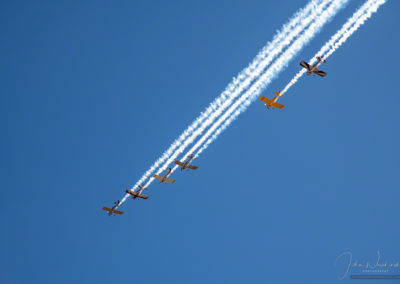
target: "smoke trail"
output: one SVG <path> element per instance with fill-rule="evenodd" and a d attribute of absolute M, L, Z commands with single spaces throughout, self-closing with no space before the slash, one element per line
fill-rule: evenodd
<path fill-rule="evenodd" d="M 168 165 L 180 154 L 184 151 L 186 147 L 194 141 L 196 137 L 202 133 L 212 122 L 222 114 L 223 110 L 231 104 L 233 98 L 231 98 L 224 102 L 224 107 L 218 110 L 211 114 L 207 120 L 197 129 L 193 133 L 182 145 L 181 147 L 176 150 L 174 154 L 169 157 L 169 158 L 165 163 L 163 167 L 161 167 L 157 173 L 158 174 L 164 170 L 165 170 Z M 318 7 L 318 9 L 312 13 L 311 17 L 319 19 L 319 17 L 325 17 L 322 15 L 327 15 L 326 10 L 331 11 L 334 9 L 338 9 L 342 4 L 339 3 L 344 3 L 349 0 L 340 0 L 342 1 L 337 1 L 330 5 L 329 9 L 323 10 L 324 5 L 323 7 Z M 283 48 L 282 45 L 287 46 L 287 40 L 286 40 L 271 51 L 271 54 L 267 57 L 268 63 L 270 63 L 274 57 L 279 54 L 278 51 L 280 52 Z M 261 73 L 264 68 L 257 68 L 259 69 L 257 73 L 258 77 Z M 316 27 L 316 26 L 320 27 L 321 25 L 313 23 L 309 26 Z M 266 65 L 264 60 L 262 65 Z M 310 22 L 309 18 L 306 22 Z M 298 34 L 301 30 L 295 33 Z M 150 180 L 147 185 L 151 183 Z M 324 3 L 327 4 L 327 2 Z M 251 81 L 248 82 L 251 83 Z"/>
<path fill-rule="evenodd" d="M 313 0 L 308 3 L 306 7 L 298 11 L 287 24 L 283 26 L 282 30 L 275 35 L 272 41 L 263 48 L 248 67 L 243 70 L 228 86 L 223 93 L 210 104 L 205 111 L 201 113 L 199 117 L 195 119 L 192 123 L 171 145 L 168 150 L 164 152 L 162 156 L 152 165 L 132 188 L 134 189 L 145 180 L 180 146 L 186 141 L 188 136 L 193 134 L 196 128 L 203 123 L 206 118 L 208 125 L 213 121 L 207 119 L 216 109 L 221 114 L 224 109 L 227 108 L 234 98 L 238 96 L 241 92 L 247 88 L 250 84 L 275 57 L 306 27 L 315 17 L 319 15 L 326 5 L 333 0 Z M 213 115 L 214 120 L 218 115 Z"/>
<path fill-rule="evenodd" d="M 372 13 L 376 12 L 379 7 L 380 6 L 385 3 L 386 0 L 368 0 L 352 15 L 342 27 L 341 29 L 334 34 L 331 38 L 316 54 L 313 58 L 309 61 L 311 65 L 315 63 L 316 56 L 320 56 L 325 59 L 328 57 L 339 47 L 368 19 L 372 16 Z M 286 86 L 281 93 L 282 94 L 286 93 L 298 80 L 307 70 L 302 68 Z"/>
<path fill-rule="evenodd" d="M 222 132 L 248 107 L 275 77 L 281 71 L 286 67 L 289 62 L 302 48 L 306 44 L 307 44 L 322 27 L 326 22 L 330 20 L 345 3 L 347 3 L 347 0 L 337 1 L 331 4 L 329 8 L 324 11 L 324 14 L 319 21 L 312 23 L 300 37 L 295 41 L 257 81 L 244 93 L 240 99 L 235 102 L 231 107 L 206 133 L 185 155 L 191 154 L 198 149 L 207 138 L 213 134 L 196 154 L 195 156 L 198 157 L 219 135 Z"/>
<path fill-rule="evenodd" d="M 316 55 L 322 55 L 325 59 L 331 55 L 338 48 L 363 24 L 371 17 L 373 13 L 377 12 L 379 7 L 387 1 L 385 0 L 369 0 L 356 11 L 353 15 L 342 27 L 320 50 Z M 207 148 L 209 144 L 213 142 L 222 131 L 226 129 L 229 125 L 241 112 L 241 110 L 236 110 L 236 112 L 227 120 L 224 123 L 202 147 L 196 154 L 196 157 L 200 155 L 202 151 L 203 151 Z M 300 76 L 307 71 L 303 68 L 292 80 L 288 85 L 282 92 L 283 93 L 287 91 L 297 80 Z M 309 61 L 312 65 L 315 61 L 315 56 Z M 329 47 L 331 49 L 328 51 Z"/>
<path fill-rule="evenodd" d="M 149 175 L 163 163 L 174 151 L 178 147 L 185 141 L 188 136 L 192 134 L 195 129 L 213 112 L 221 106 L 228 99 L 238 95 L 241 90 L 236 91 L 236 93 L 232 94 L 240 85 L 243 89 L 247 87 L 251 80 L 252 80 L 256 77 L 258 73 L 254 74 L 259 68 L 259 64 L 264 60 L 265 56 L 276 50 L 276 45 L 284 40 L 289 44 L 290 42 L 291 34 L 298 29 L 299 23 L 303 23 L 302 19 L 307 18 L 307 15 L 314 11 L 319 6 L 325 5 L 332 0 L 313 0 L 303 9 L 296 13 L 289 23 L 284 26 L 281 32 L 278 33 L 270 43 L 260 51 L 251 64 L 241 72 L 239 74 L 228 86 L 220 96 L 213 101 L 205 111 L 201 113 L 199 117 L 195 119 L 192 123 L 171 145 L 168 150 L 164 152 L 162 156 L 157 160 L 135 185 L 133 189 L 147 179 Z M 250 78 L 250 80 L 245 80 Z"/>
<path fill-rule="evenodd" d="M 346 32 L 343 37 L 340 38 L 333 46 L 330 50 L 330 51 L 325 54 L 324 57 L 327 58 L 335 52 L 352 34 L 371 17 L 373 13 L 377 12 L 377 11 L 381 5 L 382 5 L 387 1 L 385 0 L 379 0 L 370 7 L 370 8 L 354 25 L 351 29 Z"/>

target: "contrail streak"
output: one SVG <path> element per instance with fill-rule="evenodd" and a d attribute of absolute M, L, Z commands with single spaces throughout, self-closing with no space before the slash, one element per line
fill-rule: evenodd
<path fill-rule="evenodd" d="M 239 74 L 228 86 L 223 93 L 210 104 L 205 111 L 201 113 L 199 117 L 195 119 L 191 125 L 172 143 L 168 150 L 164 152 L 162 156 L 150 167 L 136 184 L 131 189 L 135 189 L 147 179 L 167 158 L 171 157 L 172 153 L 179 147 L 181 147 L 177 154 L 182 152 L 187 147 L 188 135 L 194 138 L 188 141 L 193 141 L 196 136 L 200 135 L 202 132 L 194 132 L 201 124 L 204 130 L 207 126 L 211 124 L 213 120 L 217 118 L 241 92 L 247 88 L 251 83 L 282 50 L 284 48 L 291 43 L 296 36 L 317 16 L 321 13 L 325 6 L 333 0 L 313 0 L 308 3 L 306 7 L 298 11 L 287 24 L 283 26 L 282 30 L 275 35 L 273 40 L 264 47 L 255 58 L 252 63 Z M 209 119 L 211 114 L 219 111 L 212 116 L 212 120 Z M 123 203 L 126 199 L 125 197 L 122 201 Z M 195 133 L 195 137 L 193 137 L 193 133 Z"/>
<path fill-rule="evenodd" d="M 165 163 L 159 170 L 157 173 L 158 174 L 164 170 L 176 157 L 184 151 L 187 146 L 193 142 L 195 138 L 199 135 L 217 118 L 222 114 L 223 110 L 231 104 L 233 99 L 231 98 L 225 102 L 225 107 L 211 114 L 209 118 L 197 129 L 193 133 L 175 152 Z M 340 0 L 332 3 L 327 9 L 323 10 L 324 7 L 329 2 L 324 2 L 324 6 L 318 7 L 318 9 L 312 13 L 311 17 L 318 19 L 323 18 L 330 13 L 325 12 L 328 11 L 332 11 L 337 9 L 344 3 L 349 0 Z M 274 58 L 279 54 L 277 51 L 282 51 L 287 45 L 287 40 L 281 44 L 274 48 L 271 52 Z M 310 26 L 313 28 L 322 26 L 317 23 L 313 22 Z M 259 68 L 259 72 L 257 72 L 257 77 L 262 74 L 263 68 Z M 270 55 L 266 59 L 271 58 L 267 63 L 271 63 L 272 59 Z M 297 35 L 305 29 L 296 31 L 296 35 Z M 152 179 L 146 184 L 148 185 L 151 183 Z M 295 39 L 294 42 L 298 41 L 298 39 Z M 309 19 L 307 22 L 311 22 Z M 238 91 L 237 95 L 240 93 Z M 268 64 L 264 64 L 265 66 Z"/>
<path fill-rule="evenodd" d="M 299 31 L 303 29 L 302 25 L 307 24 L 304 18 L 308 19 L 308 15 L 318 9 L 318 7 L 322 7 L 333 0 L 312 0 L 306 7 L 295 14 L 288 24 L 284 25 L 281 32 L 277 33 L 272 42 L 269 43 L 262 49 L 249 66 L 239 73 L 237 77 L 229 84 L 221 95 L 213 101 L 199 117 L 195 119 L 179 137 L 171 145 L 155 163 L 150 168 L 135 185 L 133 188 L 135 188 L 145 180 L 147 179 L 149 175 L 163 163 L 175 150 L 178 147 L 185 141 L 187 137 L 193 133 L 195 129 L 217 109 L 226 105 L 225 102 L 232 99 L 240 93 L 240 91 L 247 87 L 250 83 L 259 73 L 259 69 L 266 67 L 260 66 L 260 63 L 264 62 L 267 55 L 272 56 L 279 51 L 276 50 L 276 45 L 284 41 L 288 45 L 293 37 L 297 35 Z"/>
<path fill-rule="evenodd" d="M 336 1 L 329 6 L 324 12 L 319 21 L 312 23 L 300 37 L 277 59 L 273 65 L 266 70 L 266 71 L 231 107 L 206 133 L 185 155 L 190 154 L 197 150 L 208 137 L 212 135 L 196 154 L 197 158 L 221 133 L 246 109 L 278 74 L 278 73 L 284 69 L 292 58 L 302 49 L 304 45 L 308 43 L 327 21 L 329 21 L 348 0 L 344 0 L 342 1 Z"/>
<path fill-rule="evenodd" d="M 354 25 L 349 31 L 347 31 L 341 39 L 335 43 L 328 53 L 325 54 L 324 57 L 327 58 L 341 46 L 353 33 L 371 17 L 373 13 L 377 12 L 378 8 L 386 2 L 386 0 L 379 0 L 374 4 L 370 7 L 370 8 Z"/>
<path fill-rule="evenodd" d="M 342 27 L 341 29 L 337 31 L 325 45 L 317 52 L 315 56 L 310 59 L 310 65 L 315 64 L 316 56 L 320 56 L 326 59 L 335 51 L 363 24 L 377 11 L 380 6 L 386 2 L 386 0 L 368 0 L 352 15 Z M 301 69 L 286 86 L 281 93 L 282 94 L 286 93 L 299 79 L 303 74 L 307 72 L 307 69 Z"/>
<path fill-rule="evenodd" d="M 379 7 L 387 1 L 385 0 L 369 0 L 362 5 L 342 27 L 317 53 L 310 61 L 311 64 L 315 63 L 316 56 L 321 56 L 325 59 L 331 55 L 338 48 L 363 24 L 371 17 L 373 13 L 377 12 Z M 229 119 L 225 121 L 223 126 L 220 127 L 195 155 L 197 157 L 207 148 L 209 144 L 213 142 L 222 131 L 228 127 L 231 122 L 236 116 L 240 114 L 240 110 L 237 110 L 234 115 L 233 119 Z M 302 69 L 291 81 L 284 89 L 281 93 L 282 95 L 284 93 L 308 70 Z"/>

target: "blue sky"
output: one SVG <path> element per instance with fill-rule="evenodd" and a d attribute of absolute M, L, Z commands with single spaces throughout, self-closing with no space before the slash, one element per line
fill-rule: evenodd
<path fill-rule="evenodd" d="M 0 283 L 222 283 L 335 283 L 344 266 L 334 261 L 342 252 L 349 251 L 361 262 L 375 261 L 378 249 L 387 262 L 400 261 L 399 201 L 400 197 L 399 158 L 399 55 L 400 1 L 390 0 L 336 52 L 321 69 L 329 74 L 324 78 L 304 77 L 279 101 L 287 106 L 281 111 L 267 111 L 262 103 L 256 102 L 227 129 L 196 162 L 199 171 L 174 174 L 176 184 L 151 184 L 148 201 L 129 200 L 123 207 L 126 215 L 108 218 L 100 208 L 122 198 L 125 189 L 131 187 L 167 147 L 252 59 L 294 12 L 305 5 L 306 1 L 213 1 L 65 1 L 4 1 L 0 4 L 1 114 L 1 196 L 2 220 L 0 271 Z M 263 94 L 268 97 L 285 86 L 300 68 L 297 62 L 309 59 L 364 1 L 353 1 L 336 16 L 269 86 Z"/>

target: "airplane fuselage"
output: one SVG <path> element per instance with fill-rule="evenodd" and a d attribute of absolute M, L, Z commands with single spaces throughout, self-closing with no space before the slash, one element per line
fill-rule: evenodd
<path fill-rule="evenodd" d="M 274 94 L 276 94 L 274 98 L 273 98 L 271 103 L 269 104 L 267 104 L 267 106 L 268 108 L 272 106 L 272 104 L 276 103 L 279 98 L 279 97 L 283 96 L 279 93 L 281 92 L 277 92 Z"/>
<path fill-rule="evenodd" d="M 167 174 L 163 176 L 159 183 L 164 183 L 170 174 L 171 173 L 167 173 Z"/>
<path fill-rule="evenodd" d="M 319 61 L 317 62 L 312 66 L 311 71 L 310 69 L 307 73 L 307 75 L 311 75 L 317 68 L 322 62 L 323 61 Z"/>
<path fill-rule="evenodd" d="M 139 194 L 137 195 L 141 195 L 141 194 L 143 190 L 144 189 L 140 189 L 137 193 Z M 133 199 L 135 199 L 139 197 L 139 196 L 133 196 Z"/>
<path fill-rule="evenodd" d="M 182 165 L 181 170 L 183 170 L 189 168 L 189 165 L 193 158 L 189 158 L 191 159 L 188 159 L 188 161 L 184 162 L 183 167 Z"/>
<path fill-rule="evenodd" d="M 111 216 L 114 212 L 114 209 L 115 211 L 118 207 L 118 205 L 116 205 L 112 207 L 110 212 L 107 214 Z"/>

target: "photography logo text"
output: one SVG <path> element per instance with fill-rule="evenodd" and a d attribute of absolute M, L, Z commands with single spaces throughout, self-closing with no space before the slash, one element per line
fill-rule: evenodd
<path fill-rule="evenodd" d="M 339 280 L 343 280 L 348 276 L 352 279 L 400 279 L 400 260 L 391 261 L 385 258 L 379 250 L 378 250 L 375 257 L 371 259 L 363 260 L 359 258 L 353 257 L 352 252 L 348 251 L 342 253 L 336 258 L 335 265 L 337 268 L 337 276 Z"/>

